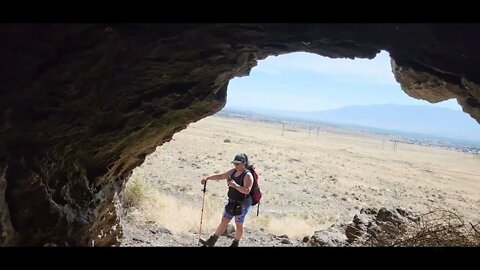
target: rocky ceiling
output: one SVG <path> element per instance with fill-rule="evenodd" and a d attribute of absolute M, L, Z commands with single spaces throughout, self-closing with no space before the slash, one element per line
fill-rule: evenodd
<path fill-rule="evenodd" d="M 437 102 L 455 97 L 465 112 L 480 122 L 480 27 L 476 24 L 171 24 L 1 24 L 0 29 L 0 109 L 2 117 L 0 132 L 0 245 L 41 246 L 47 245 L 90 246 L 117 245 L 121 230 L 119 223 L 120 210 L 119 196 L 133 169 L 141 164 L 146 156 L 189 124 L 219 111 L 225 104 L 228 82 L 232 77 L 248 75 L 259 59 L 291 52 L 304 51 L 334 58 L 372 58 L 383 49 L 392 56 L 392 71 L 405 92 L 412 97 Z"/>

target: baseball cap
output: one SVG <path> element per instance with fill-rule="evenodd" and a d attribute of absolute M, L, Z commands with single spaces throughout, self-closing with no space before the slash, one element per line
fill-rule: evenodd
<path fill-rule="evenodd" d="M 246 162 L 246 158 L 244 154 L 237 154 L 234 159 L 231 163 L 239 163 Z"/>

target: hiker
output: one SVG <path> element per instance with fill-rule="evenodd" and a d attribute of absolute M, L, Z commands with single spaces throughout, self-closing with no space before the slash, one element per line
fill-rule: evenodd
<path fill-rule="evenodd" d="M 230 246 L 231 247 L 238 247 L 241 238 L 243 234 L 243 224 L 245 220 L 245 217 L 252 204 L 252 199 L 249 194 L 253 183 L 253 177 L 251 172 L 247 168 L 249 164 L 248 161 L 248 157 L 244 154 L 237 154 L 232 162 L 235 167 L 224 173 L 209 176 L 201 180 L 202 186 L 208 180 L 220 180 L 227 179 L 227 184 L 229 188 L 228 193 L 228 202 L 223 213 L 222 219 L 215 232 L 208 240 L 201 240 L 204 246 L 213 247 L 218 239 L 224 232 L 227 228 L 229 223 L 234 216 L 235 218 L 236 227 L 235 238 Z"/>

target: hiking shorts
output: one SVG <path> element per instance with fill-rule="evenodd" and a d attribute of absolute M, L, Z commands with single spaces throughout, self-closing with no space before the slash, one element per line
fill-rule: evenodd
<path fill-rule="evenodd" d="M 239 215 L 235 216 L 235 222 L 239 223 L 243 223 L 245 219 L 246 215 L 248 212 L 251 206 L 252 205 L 246 204 L 244 204 L 242 209 L 242 213 Z M 234 216 L 230 215 L 224 210 L 223 215 L 224 218 L 231 220 L 233 217 Z"/>

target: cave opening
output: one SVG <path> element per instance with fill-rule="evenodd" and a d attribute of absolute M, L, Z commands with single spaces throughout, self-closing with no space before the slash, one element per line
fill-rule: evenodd
<path fill-rule="evenodd" d="M 457 102 L 453 99 L 434 104 L 408 97 L 395 80 L 387 51 L 383 51 L 374 59 L 331 59 L 308 53 L 291 53 L 261 60 L 248 76 L 232 79 L 229 84 L 226 106 L 216 114 L 191 124 L 146 158 L 144 164 L 135 169 L 126 188 L 127 204 L 123 227 L 125 234 L 122 245 L 156 245 L 175 246 L 196 245 L 202 208 L 201 178 L 228 170 L 233 166 L 229 163 L 237 153 L 246 153 L 257 168 L 264 197 L 257 217 L 257 207 L 252 207 L 245 223 L 248 245 L 300 245 L 305 237 L 311 237 L 315 231 L 328 228 L 337 223 L 348 223 L 361 209 L 389 207 L 423 211 L 435 208 L 453 209 L 474 222 L 480 215 L 474 206 L 480 202 L 480 185 L 474 180 L 480 173 L 477 167 L 480 145 L 475 139 L 480 130 L 475 120 L 462 112 Z M 205 196 L 202 235 L 212 234 L 220 220 L 226 200 L 226 183 L 210 181 Z M 264 242 L 254 242 L 255 235 L 260 235 Z M 226 238 L 233 237 L 231 232 L 220 244 L 227 245 Z"/>

